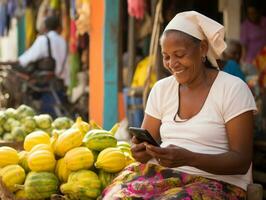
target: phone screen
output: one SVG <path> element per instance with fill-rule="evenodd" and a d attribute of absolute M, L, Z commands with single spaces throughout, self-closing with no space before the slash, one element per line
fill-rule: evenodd
<path fill-rule="evenodd" d="M 129 132 L 133 135 L 139 140 L 144 142 L 144 141 L 155 146 L 160 146 L 154 139 L 146 129 L 139 128 L 135 127 L 129 127 Z"/>

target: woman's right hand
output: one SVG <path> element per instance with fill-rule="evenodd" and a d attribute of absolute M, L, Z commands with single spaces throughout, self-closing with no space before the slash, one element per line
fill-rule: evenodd
<path fill-rule="evenodd" d="M 142 163 L 146 163 L 147 162 L 152 158 L 146 151 L 146 147 L 145 142 L 141 142 L 134 136 L 133 135 L 132 141 L 132 145 L 131 149 L 132 155 L 136 160 Z"/>

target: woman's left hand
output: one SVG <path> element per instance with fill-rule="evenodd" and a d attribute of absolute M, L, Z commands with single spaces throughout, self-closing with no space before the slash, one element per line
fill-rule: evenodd
<path fill-rule="evenodd" d="M 170 145 L 166 147 L 162 148 L 163 147 L 158 147 L 151 145 L 147 144 L 149 145 L 146 145 L 146 150 L 148 154 L 149 154 L 157 160 L 160 165 L 171 168 L 178 167 L 186 165 L 188 166 L 192 158 L 192 152 L 189 151 L 185 149 L 174 145 Z"/>

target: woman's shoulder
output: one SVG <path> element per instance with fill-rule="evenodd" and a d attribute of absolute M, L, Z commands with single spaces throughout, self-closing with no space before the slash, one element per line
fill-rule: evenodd
<path fill-rule="evenodd" d="M 219 71 L 219 76 L 220 78 L 218 79 L 222 82 L 226 82 L 230 81 L 230 83 L 243 83 L 241 82 L 246 83 L 243 81 L 239 78 L 235 76 L 223 71 Z"/>
<path fill-rule="evenodd" d="M 158 87 L 166 87 L 172 84 L 177 84 L 177 82 L 174 76 L 171 75 L 171 76 L 166 77 L 159 80 L 155 83 L 155 86 Z"/>
<path fill-rule="evenodd" d="M 157 91 L 159 92 L 163 91 L 165 92 L 172 89 L 172 88 L 177 86 L 178 84 L 174 76 L 171 75 L 171 76 L 166 77 L 161 79 L 156 82 L 152 88 L 153 91 Z"/>
<path fill-rule="evenodd" d="M 218 77 L 218 81 L 219 83 L 223 83 L 225 85 L 232 85 L 230 86 L 237 84 L 247 84 L 244 81 L 237 77 L 228 73 L 223 71 L 219 71 Z"/>
<path fill-rule="evenodd" d="M 220 71 L 218 76 L 218 84 L 217 84 L 220 90 L 223 89 L 228 90 L 232 90 L 238 88 L 244 88 L 248 89 L 248 86 L 243 80 L 236 76 L 230 74 L 226 72 Z"/>

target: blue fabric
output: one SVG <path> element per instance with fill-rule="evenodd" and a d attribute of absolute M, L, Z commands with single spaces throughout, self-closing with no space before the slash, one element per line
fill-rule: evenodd
<path fill-rule="evenodd" d="M 225 65 L 223 69 L 223 71 L 235 76 L 238 77 L 244 81 L 245 81 L 245 76 L 241 69 L 239 64 L 236 61 L 232 60 L 228 60 Z"/>
<path fill-rule="evenodd" d="M 55 98 L 54 97 L 51 92 L 45 92 L 41 94 L 41 107 L 40 111 L 41 113 L 45 113 L 49 114 L 54 118 L 58 117 L 55 110 L 56 102 Z M 64 104 L 66 100 L 66 97 L 64 96 L 64 92 L 60 91 L 57 91 L 57 94 L 62 104 Z"/>
<path fill-rule="evenodd" d="M 143 100 L 142 101 L 142 97 L 132 96 L 129 95 L 129 87 L 128 89 L 127 87 L 123 89 L 123 95 L 125 104 L 125 109 L 128 122 L 128 126 L 140 127 L 142 123 L 144 116 L 144 112 L 142 108 L 141 108 Z"/>
<path fill-rule="evenodd" d="M 17 6 L 17 2 L 14 0 L 8 0 L 7 7 L 7 12 L 9 16 L 13 17 L 15 13 Z"/>
<path fill-rule="evenodd" d="M 5 34 L 6 27 L 7 23 L 7 8 L 6 4 L 2 3 L 0 3 L 0 36 L 4 36 Z"/>
<path fill-rule="evenodd" d="M 76 12 L 76 4 L 75 0 L 71 0 L 70 3 L 70 15 L 71 19 L 76 20 L 77 13 Z"/>
<path fill-rule="evenodd" d="M 51 93 L 47 92 L 46 93 L 42 93 L 41 96 L 41 103 L 42 101 L 41 108 L 41 113 L 45 113 L 50 114 L 53 118 L 57 116 L 56 115 L 53 105 L 54 107 L 55 101 L 55 100 Z"/>

